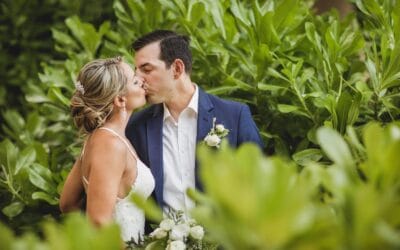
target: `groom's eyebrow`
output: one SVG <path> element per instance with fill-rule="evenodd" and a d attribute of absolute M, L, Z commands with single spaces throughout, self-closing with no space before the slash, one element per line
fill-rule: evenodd
<path fill-rule="evenodd" d="M 144 71 L 149 70 L 154 68 L 154 64 L 147 62 L 145 63 L 144 63 L 138 66 L 135 71 L 138 69 L 141 71 Z"/>
<path fill-rule="evenodd" d="M 141 68 L 139 69 L 146 67 L 147 66 L 151 66 L 151 64 L 149 63 L 145 63 L 138 66 L 138 68 Z"/>
<path fill-rule="evenodd" d="M 136 67 L 135 66 L 135 70 L 140 69 L 142 69 L 148 65 L 150 65 L 150 63 L 144 63 L 140 65 Z"/>

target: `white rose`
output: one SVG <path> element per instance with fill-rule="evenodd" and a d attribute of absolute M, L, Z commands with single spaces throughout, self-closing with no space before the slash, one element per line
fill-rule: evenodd
<path fill-rule="evenodd" d="M 192 218 L 190 218 L 185 222 L 189 225 L 193 225 L 197 224 L 196 220 Z"/>
<path fill-rule="evenodd" d="M 161 239 L 167 236 L 167 232 L 163 229 L 162 228 L 158 228 L 154 230 L 150 235 L 150 237 L 153 237 L 157 239 Z"/>
<path fill-rule="evenodd" d="M 215 128 L 218 133 L 220 133 L 224 131 L 225 129 L 224 125 L 220 124 L 218 124 L 218 126 L 217 124 Z"/>
<path fill-rule="evenodd" d="M 175 241 L 170 242 L 167 247 L 166 249 L 169 250 L 185 250 L 186 248 L 186 247 L 185 243 L 179 240 L 175 240 Z"/>
<path fill-rule="evenodd" d="M 214 134 L 215 135 L 207 135 L 205 139 L 204 139 L 206 142 L 208 146 L 212 146 L 214 147 L 218 146 L 221 141 L 221 140 L 218 136 Z"/>
<path fill-rule="evenodd" d="M 172 240 L 184 240 L 184 238 L 188 236 L 190 231 L 190 226 L 189 226 L 186 224 L 179 224 L 175 226 L 171 230 L 169 238 Z"/>
<path fill-rule="evenodd" d="M 166 231 L 167 231 L 171 230 L 174 225 L 175 227 L 175 222 L 171 219 L 163 219 L 165 220 L 161 221 L 160 226 L 160 228 Z"/>
<path fill-rule="evenodd" d="M 204 234 L 204 230 L 202 226 L 196 225 L 198 226 L 195 226 L 191 228 L 190 229 L 190 236 L 194 238 L 194 239 L 201 240 L 203 238 Z"/>

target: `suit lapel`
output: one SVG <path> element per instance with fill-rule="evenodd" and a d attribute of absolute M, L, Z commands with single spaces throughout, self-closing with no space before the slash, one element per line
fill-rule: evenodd
<path fill-rule="evenodd" d="M 156 186 L 155 187 L 155 191 L 157 203 L 162 207 L 163 201 L 163 174 L 164 176 L 163 167 L 163 154 L 162 137 L 163 115 L 163 108 L 162 104 L 158 104 L 155 108 L 152 118 L 147 121 L 147 129 L 148 153 L 150 164 L 150 168 L 153 175 L 155 179 Z"/>
<path fill-rule="evenodd" d="M 211 129 L 212 127 L 212 121 L 214 116 L 214 106 L 208 96 L 203 90 L 199 88 L 199 97 L 198 112 L 197 131 L 197 135 L 196 140 L 197 144 L 201 142 L 206 136 Z M 196 159 L 195 172 L 195 184 L 197 189 L 201 190 L 203 189 L 199 178 L 199 174 L 198 163 Z"/>
<path fill-rule="evenodd" d="M 214 112 L 213 111 L 214 107 L 208 96 L 204 91 L 199 88 L 199 97 L 198 112 L 197 131 L 197 135 L 196 139 L 197 143 L 198 143 L 203 140 L 212 127 L 212 120 L 214 116 Z"/>

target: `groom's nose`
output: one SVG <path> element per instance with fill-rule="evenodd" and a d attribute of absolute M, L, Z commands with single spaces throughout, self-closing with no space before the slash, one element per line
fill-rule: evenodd
<path fill-rule="evenodd" d="M 142 87 L 143 87 L 145 83 L 145 79 L 143 77 L 137 76 L 136 76 L 139 82 L 139 86 Z"/>
<path fill-rule="evenodd" d="M 135 75 L 142 78 L 143 79 L 144 79 L 144 75 L 145 75 L 142 71 L 141 69 L 137 68 L 135 70 Z"/>

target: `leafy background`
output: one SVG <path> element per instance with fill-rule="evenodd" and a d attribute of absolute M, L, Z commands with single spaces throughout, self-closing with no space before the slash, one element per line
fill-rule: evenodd
<path fill-rule="evenodd" d="M 400 246 L 399 219 L 399 166 L 395 152 L 399 152 L 399 127 L 395 124 L 400 115 L 400 38 L 400 2 L 393 0 L 349 1 L 355 11 L 342 18 L 335 10 L 317 15 L 312 8 L 314 1 L 286 0 L 261 1 L 159 0 L 74 1 L 53 0 L 37 1 L 5 1 L 1 2 L 0 47 L 0 106 L 1 113 L 0 148 L 0 219 L 18 235 L 29 231 L 44 232 L 40 224 L 45 216 L 59 220 L 58 199 L 65 178 L 82 145 L 69 116 L 69 99 L 73 91 L 73 81 L 81 66 L 94 58 L 122 55 L 132 64 L 132 55 L 129 46 L 134 39 L 156 28 L 172 29 L 191 36 L 194 65 L 192 79 L 208 92 L 222 97 L 247 103 L 250 107 L 266 146 L 263 157 L 254 149 L 243 148 L 237 152 L 223 151 L 217 155 L 205 152 L 199 152 L 208 174 L 204 173 L 204 182 L 208 183 L 205 195 L 197 194 L 204 202 L 198 213 L 199 219 L 215 234 L 216 240 L 229 249 L 260 248 L 341 248 L 356 249 L 377 248 L 394 249 Z M 234 185 L 215 186 L 220 178 Z M 206 220 L 209 214 L 218 215 L 214 222 Z M 242 187 L 232 197 L 232 186 Z M 246 217 L 247 211 L 255 217 Z M 209 169 L 221 170 L 215 173 Z"/>

